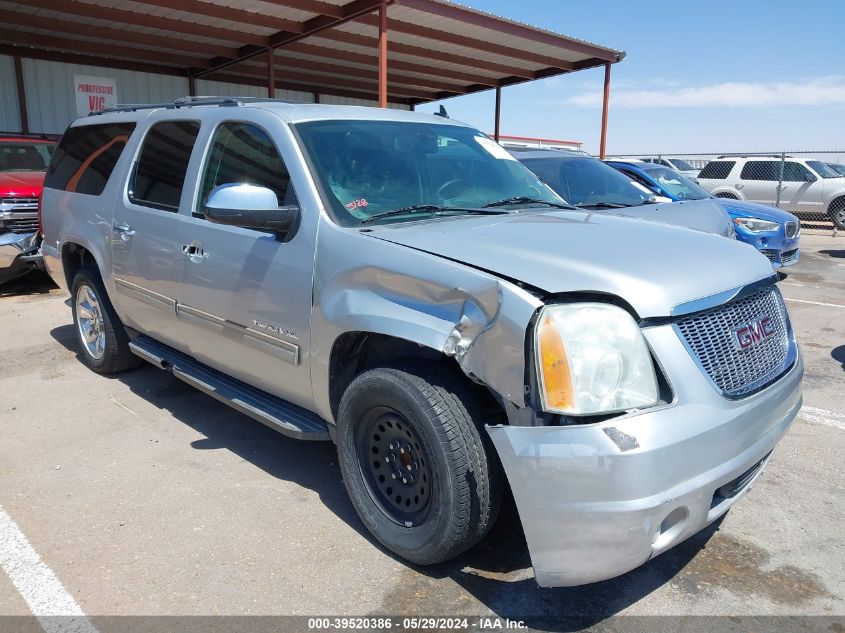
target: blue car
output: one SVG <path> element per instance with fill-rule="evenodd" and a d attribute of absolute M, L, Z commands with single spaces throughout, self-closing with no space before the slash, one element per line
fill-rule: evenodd
<path fill-rule="evenodd" d="M 795 215 L 774 207 L 751 202 L 715 197 L 687 177 L 662 165 L 644 162 L 631 162 L 611 160 L 606 162 L 647 187 L 657 195 L 668 197 L 674 201 L 685 201 L 709 198 L 716 200 L 723 206 L 734 222 L 738 239 L 754 246 L 771 261 L 774 268 L 789 266 L 799 262 L 799 239 L 800 227 L 799 220 Z"/>

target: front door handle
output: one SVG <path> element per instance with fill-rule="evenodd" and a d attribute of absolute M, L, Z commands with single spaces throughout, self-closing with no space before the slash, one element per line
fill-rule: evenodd
<path fill-rule="evenodd" d="M 130 227 L 129 225 L 120 223 L 116 223 L 112 225 L 113 232 L 118 234 L 123 241 L 128 241 L 131 237 L 135 235 L 135 230 Z"/>
<path fill-rule="evenodd" d="M 183 244 L 182 247 L 183 253 L 187 255 L 192 262 L 199 263 L 207 259 L 208 255 L 198 244 L 194 243 L 190 244 Z"/>

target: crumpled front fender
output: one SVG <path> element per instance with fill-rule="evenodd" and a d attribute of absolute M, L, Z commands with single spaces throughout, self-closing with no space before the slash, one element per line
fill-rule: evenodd
<path fill-rule="evenodd" d="M 316 260 L 314 310 L 312 315 L 313 347 L 312 379 L 315 401 L 325 419 L 332 419 L 329 391 L 329 368 L 333 343 L 344 333 L 360 331 L 386 335 L 413 342 L 455 358 L 465 373 L 519 407 L 524 407 L 525 333 L 532 316 L 542 303 L 537 298 L 511 283 L 484 271 L 354 231 L 325 226 L 321 229 Z"/>

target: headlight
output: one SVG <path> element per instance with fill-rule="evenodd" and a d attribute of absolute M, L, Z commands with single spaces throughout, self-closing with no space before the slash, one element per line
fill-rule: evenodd
<path fill-rule="evenodd" d="M 657 382 L 651 358 L 640 328 L 631 316 L 621 308 L 604 303 L 574 303 L 548 306 L 541 311 L 535 332 L 535 348 L 543 409 L 548 412 L 572 415 L 587 415 L 609 413 L 655 405 L 659 399 Z"/>
<path fill-rule="evenodd" d="M 752 232 L 757 232 L 776 231 L 779 227 L 778 223 L 769 221 L 752 218 L 735 218 L 732 222 Z"/>

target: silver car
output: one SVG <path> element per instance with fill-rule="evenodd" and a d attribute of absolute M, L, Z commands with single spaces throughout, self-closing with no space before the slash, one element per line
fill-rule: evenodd
<path fill-rule="evenodd" d="M 802 362 L 784 303 L 767 261 L 748 246 L 703 232 L 572 208 L 490 138 L 469 126 L 435 116 L 390 110 L 220 98 L 106 112 L 77 121 L 67 130 L 49 168 L 42 201 L 45 263 L 54 280 L 69 291 L 82 360 L 95 371 L 114 374 L 145 360 L 290 437 L 335 441 L 346 488 L 362 522 L 383 545 L 414 564 L 446 561 L 480 541 L 495 522 L 507 480 L 515 496 L 538 582 L 544 586 L 579 585 L 623 574 L 675 545 L 724 514 L 753 483 L 801 406 Z"/>

